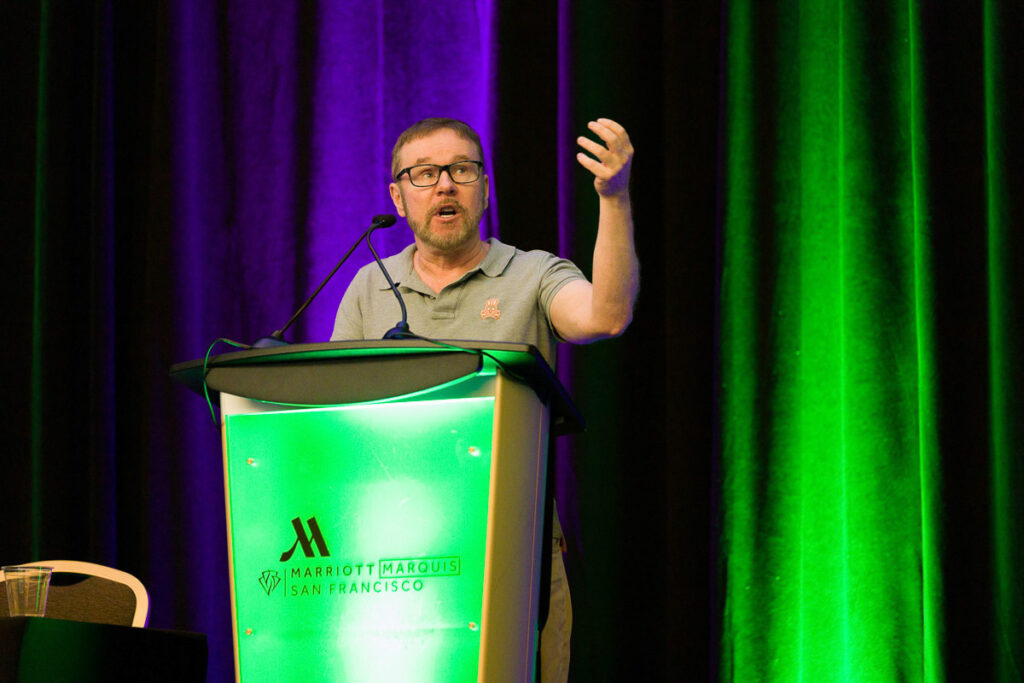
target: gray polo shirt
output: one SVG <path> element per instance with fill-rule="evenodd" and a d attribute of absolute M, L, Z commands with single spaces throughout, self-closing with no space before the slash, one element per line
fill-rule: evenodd
<path fill-rule="evenodd" d="M 480 264 L 436 295 L 418 276 L 413 266 L 414 243 L 383 261 L 402 295 L 408 310 L 408 321 L 412 332 L 433 339 L 522 342 L 536 346 L 550 365 L 554 366 L 557 337 L 549 317 L 550 304 L 556 293 L 568 282 L 585 277 L 572 262 L 538 250 L 525 252 L 490 237 L 488 253 Z M 343 297 L 337 313 L 332 340 L 379 339 L 401 319 L 400 307 L 378 266 L 372 262 L 360 269 Z"/>

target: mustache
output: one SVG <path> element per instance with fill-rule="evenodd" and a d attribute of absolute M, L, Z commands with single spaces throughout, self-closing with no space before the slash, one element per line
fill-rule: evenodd
<path fill-rule="evenodd" d="M 447 208 L 455 208 L 457 212 L 463 215 L 468 215 L 469 213 L 467 209 L 462 204 L 455 200 L 449 200 L 435 206 L 428 210 L 426 217 L 428 221 L 432 218 L 439 214 L 442 209 Z"/>

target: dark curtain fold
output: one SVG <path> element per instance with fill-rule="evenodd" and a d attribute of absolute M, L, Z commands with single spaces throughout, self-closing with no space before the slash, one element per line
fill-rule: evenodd
<path fill-rule="evenodd" d="M 519 246 L 559 251 L 589 271 L 597 214 L 591 179 L 574 165 L 574 139 L 595 116 L 623 122 L 637 147 L 632 188 L 643 285 L 632 328 L 620 339 L 561 352 L 560 371 L 589 422 L 588 432 L 559 443 L 556 494 L 570 539 L 569 568 L 574 603 L 573 680 L 648 680 L 1021 680 L 1024 467 L 1021 221 L 1024 18 L 1014 3 L 909 4 L 706 2 L 627 6 L 610 2 L 446 2 L 122 3 L 5 3 L 0 9 L 0 52 L 5 76 L 0 196 L 6 211 L 5 330 L 13 348 L 4 361 L 1 561 L 75 558 L 113 565 L 138 575 L 151 591 L 151 626 L 200 630 L 211 636 L 210 680 L 233 680 L 219 436 L 202 401 L 166 379 L 171 363 L 201 356 L 217 336 L 250 341 L 279 327 L 375 214 L 391 208 L 386 192 L 391 143 L 404 126 L 424 115 L 450 115 L 470 121 L 485 139 L 493 201 L 482 231 Z M 330 285 L 289 338 L 326 340 L 338 299 L 365 252 Z M 409 242 L 403 227 L 374 238 L 389 253 Z"/>

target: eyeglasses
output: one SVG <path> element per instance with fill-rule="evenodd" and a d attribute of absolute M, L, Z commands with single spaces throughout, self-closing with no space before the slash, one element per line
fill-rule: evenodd
<path fill-rule="evenodd" d="M 472 160 L 456 161 L 446 165 L 424 164 L 416 165 L 403 169 L 396 174 L 396 180 L 400 180 L 402 176 L 407 174 L 412 185 L 418 187 L 431 187 L 437 184 L 443 172 L 447 171 L 452 181 L 458 184 L 468 184 L 476 181 L 480 178 L 483 162 Z"/>

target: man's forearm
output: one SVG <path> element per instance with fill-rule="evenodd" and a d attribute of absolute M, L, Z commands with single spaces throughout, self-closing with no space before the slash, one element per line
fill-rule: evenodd
<path fill-rule="evenodd" d="M 639 285 L 639 265 L 634 244 L 633 225 L 629 192 L 624 192 L 619 195 L 610 197 L 600 196 L 598 229 L 593 256 L 592 273 L 593 284 L 592 317 L 611 337 L 621 334 L 632 320 L 632 312 Z"/>

